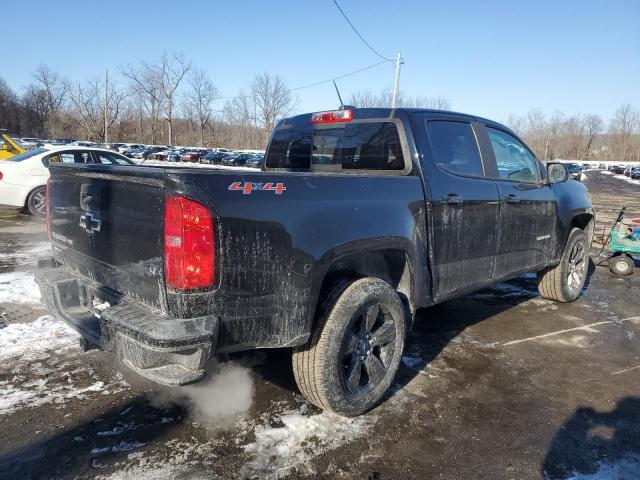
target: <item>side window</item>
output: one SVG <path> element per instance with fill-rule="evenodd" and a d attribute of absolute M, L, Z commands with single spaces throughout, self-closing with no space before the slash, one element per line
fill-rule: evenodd
<path fill-rule="evenodd" d="M 505 132 L 493 128 L 487 127 L 487 131 L 494 153 L 500 178 L 510 180 L 525 182 L 536 182 L 540 179 L 537 162 L 536 158 L 531 153 L 521 142 L 511 135 Z"/>
<path fill-rule="evenodd" d="M 50 156 L 48 159 L 49 163 L 59 162 L 64 163 L 93 163 L 90 152 L 85 151 L 63 151 Z"/>
<path fill-rule="evenodd" d="M 97 157 L 98 161 L 102 164 L 106 164 L 110 165 L 113 164 L 126 165 L 130 165 L 131 163 L 130 161 L 114 153 L 95 151 L 94 152 Z"/>
<path fill-rule="evenodd" d="M 440 168 L 455 174 L 474 176 L 484 176 L 484 170 L 475 135 L 470 123 L 447 121 L 428 121 L 427 128 L 436 163 Z"/>

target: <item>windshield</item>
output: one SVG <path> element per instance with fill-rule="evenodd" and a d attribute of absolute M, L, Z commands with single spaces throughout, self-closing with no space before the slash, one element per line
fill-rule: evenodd
<path fill-rule="evenodd" d="M 43 148 L 35 148 L 24 153 L 8 158 L 7 160 L 15 162 L 19 162 L 35 156 L 39 154 L 43 153 L 47 151 L 47 149 Z"/>

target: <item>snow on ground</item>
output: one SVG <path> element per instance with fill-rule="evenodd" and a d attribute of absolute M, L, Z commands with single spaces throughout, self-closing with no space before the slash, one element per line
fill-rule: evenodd
<path fill-rule="evenodd" d="M 34 279 L 34 272 L 14 271 L 16 272 L 0 273 L 0 302 L 15 303 L 32 305 L 36 305 L 40 304 L 40 291 Z"/>
<path fill-rule="evenodd" d="M 245 463 L 241 472 L 243 477 L 262 476 L 266 474 L 282 473 L 291 468 L 305 466 L 309 468 L 309 461 L 324 452 L 335 449 L 342 445 L 364 435 L 372 426 L 376 419 L 372 414 L 354 418 L 346 418 L 327 412 L 309 416 L 302 414 L 302 410 L 294 410 L 279 416 L 279 425 L 275 427 L 269 426 L 258 426 L 255 430 L 255 441 L 244 446 L 244 451 L 252 457 L 250 461 Z"/>
<path fill-rule="evenodd" d="M 113 378 L 100 378 L 91 368 L 87 367 L 85 359 L 81 358 L 81 352 L 78 345 L 78 335 L 69 327 L 50 316 L 43 316 L 30 323 L 13 323 L 0 330 L 0 378 L 5 378 L 0 383 L 0 416 L 10 414 L 22 408 L 32 408 L 48 404 L 63 404 L 72 400 L 81 400 L 96 394 L 106 395 L 127 389 L 128 385 L 120 374 L 115 373 Z"/>
<path fill-rule="evenodd" d="M 0 330 L 0 364 L 5 366 L 13 361 L 18 359 L 26 361 L 40 360 L 46 357 L 52 352 L 59 352 L 78 349 L 78 334 L 64 323 L 46 315 L 28 323 L 14 323 Z"/>
<path fill-rule="evenodd" d="M 605 462 L 599 463 L 599 469 L 594 473 L 585 474 L 575 473 L 565 480 L 628 480 L 640 478 L 640 455 L 632 454 L 616 462 L 609 463 Z"/>
<path fill-rule="evenodd" d="M 32 245 L 34 246 L 14 252 L 7 252 L 9 253 L 0 252 L 0 260 L 5 261 L 9 261 L 13 263 L 21 263 L 27 260 L 29 264 L 35 264 L 34 258 L 35 259 L 46 256 L 51 253 L 51 244 L 48 242 L 41 242 Z"/>
<path fill-rule="evenodd" d="M 614 178 L 622 180 L 635 185 L 639 185 L 640 187 L 640 180 L 636 180 L 632 179 L 631 178 L 624 175 L 618 174 L 616 174 L 615 176 L 614 174 Z"/>
<path fill-rule="evenodd" d="M 599 172 L 606 175 L 612 175 L 617 179 L 625 181 L 632 184 L 640 186 L 640 180 L 635 180 L 622 174 L 615 174 L 612 172 L 605 170 Z"/>

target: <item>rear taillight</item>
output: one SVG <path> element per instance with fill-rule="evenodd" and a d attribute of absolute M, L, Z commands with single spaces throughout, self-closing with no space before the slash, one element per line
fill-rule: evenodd
<path fill-rule="evenodd" d="M 334 123 L 349 122 L 353 120 L 353 111 L 349 109 L 344 110 L 328 111 L 313 113 L 311 117 L 311 124 Z"/>
<path fill-rule="evenodd" d="M 165 276 L 167 285 L 180 289 L 194 289 L 210 287 L 214 284 L 215 274 L 214 224 L 210 211 L 201 204 L 179 196 L 169 196 L 165 202 L 164 244 L 165 266 Z"/>
<path fill-rule="evenodd" d="M 3 178 L 3 174 L 0 170 L 0 180 L 4 179 Z"/>
<path fill-rule="evenodd" d="M 50 202 L 50 177 L 47 181 L 45 192 L 45 200 L 46 218 L 46 222 L 48 237 L 51 241 L 51 225 Z"/>

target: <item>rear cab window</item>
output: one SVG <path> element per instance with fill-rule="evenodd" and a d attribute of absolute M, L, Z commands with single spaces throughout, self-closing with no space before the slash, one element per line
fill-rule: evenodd
<path fill-rule="evenodd" d="M 307 116 L 306 121 L 297 119 L 294 123 L 286 119 L 275 131 L 268 149 L 265 162 L 266 168 L 279 169 L 351 173 L 361 172 L 404 173 L 410 170 L 410 161 L 403 146 L 399 122 L 387 118 L 379 119 L 354 120 L 350 122 L 312 125 Z"/>

